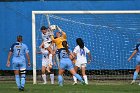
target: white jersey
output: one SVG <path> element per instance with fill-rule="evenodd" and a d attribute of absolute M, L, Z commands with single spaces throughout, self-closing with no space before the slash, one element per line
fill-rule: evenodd
<path fill-rule="evenodd" d="M 51 38 L 51 33 L 50 32 L 46 32 L 44 35 L 42 32 L 42 37 L 43 41 L 47 42 L 51 42 L 52 41 Z"/>
<path fill-rule="evenodd" d="M 86 54 L 87 53 L 91 52 L 84 46 L 84 48 L 82 49 L 78 46 L 80 45 L 76 46 L 73 52 L 77 54 L 76 64 L 82 64 L 87 63 Z"/>

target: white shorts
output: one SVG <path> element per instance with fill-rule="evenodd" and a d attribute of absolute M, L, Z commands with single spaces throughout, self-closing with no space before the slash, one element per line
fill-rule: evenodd
<path fill-rule="evenodd" d="M 75 63 L 75 66 L 80 67 L 78 68 L 86 67 L 86 63 L 78 64 Z"/>
<path fill-rule="evenodd" d="M 48 59 L 42 59 L 42 66 L 49 67 L 51 65 L 53 65 L 53 63 L 48 61 L 50 60 Z"/>

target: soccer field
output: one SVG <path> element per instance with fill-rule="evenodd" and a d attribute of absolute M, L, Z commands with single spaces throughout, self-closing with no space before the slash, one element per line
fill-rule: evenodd
<path fill-rule="evenodd" d="M 140 93 L 140 86 L 136 85 L 138 84 L 130 85 L 127 83 L 122 83 L 124 82 L 120 83 L 120 82 L 116 84 L 114 84 L 114 82 L 109 84 L 101 82 L 95 83 L 96 84 L 83 85 L 79 84 L 74 86 L 70 84 L 64 84 L 64 86 L 62 87 L 58 86 L 57 84 L 53 85 L 48 84 L 44 85 L 40 85 L 40 84 L 33 85 L 32 83 L 28 82 L 26 84 L 24 93 Z M 18 88 L 17 90 L 15 82 L 2 82 L 4 81 L 0 82 L 0 93 L 19 93 Z"/>

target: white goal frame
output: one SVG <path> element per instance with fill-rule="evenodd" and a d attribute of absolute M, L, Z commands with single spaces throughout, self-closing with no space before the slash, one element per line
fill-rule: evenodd
<path fill-rule="evenodd" d="M 119 11 L 121 10 L 117 11 L 119 10 L 116 10 L 112 11 L 32 11 L 32 51 L 33 65 L 33 84 L 36 84 L 37 82 L 37 80 L 36 76 L 37 78 L 36 73 L 36 32 L 35 27 L 36 29 L 35 24 L 35 15 L 38 14 L 140 14 L 140 10 L 127 10 Z"/>

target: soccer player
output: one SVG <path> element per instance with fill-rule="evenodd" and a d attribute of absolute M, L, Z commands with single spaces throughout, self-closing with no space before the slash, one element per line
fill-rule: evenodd
<path fill-rule="evenodd" d="M 60 51 L 60 64 L 59 71 L 58 80 L 59 86 L 63 86 L 63 77 L 62 76 L 65 70 L 69 70 L 71 74 L 77 78 L 82 84 L 85 84 L 80 75 L 75 72 L 71 59 L 68 57 L 74 58 L 74 56 L 71 51 L 72 50 L 68 49 L 68 46 L 67 41 L 63 41 L 62 44 L 64 48 L 61 48 Z"/>
<path fill-rule="evenodd" d="M 56 28 L 58 31 L 57 33 L 56 31 L 56 35 L 55 39 L 53 35 L 52 34 L 51 38 L 53 42 L 53 44 L 54 42 L 57 48 L 56 55 L 55 54 L 58 64 L 57 62 L 59 68 L 59 62 L 60 58 L 59 55 L 59 51 L 62 47 L 63 49 L 62 42 L 65 41 L 66 41 L 67 37 L 65 32 L 63 31 L 62 30 L 59 26 L 56 26 Z"/>
<path fill-rule="evenodd" d="M 52 62 L 52 58 L 55 53 L 54 52 L 50 46 L 52 42 L 51 37 L 51 35 L 54 33 L 52 32 L 50 27 L 47 28 L 44 26 L 41 27 L 42 35 L 42 39 L 43 41 L 41 45 L 40 44 L 40 48 L 42 46 L 46 47 L 49 52 L 49 61 Z"/>
<path fill-rule="evenodd" d="M 88 81 L 86 73 L 85 75 L 86 67 L 87 60 L 86 57 L 86 53 L 88 53 L 89 58 L 88 63 L 92 62 L 91 61 L 91 56 L 90 52 L 88 48 L 84 46 L 84 43 L 82 39 L 81 38 L 77 38 L 76 41 L 77 45 L 74 50 L 75 51 L 73 51 L 75 56 L 77 57 L 75 65 L 75 68 L 74 66 L 76 73 L 79 67 L 81 69 L 83 78 L 85 82 L 85 84 L 88 84 Z M 73 85 L 77 84 L 77 79 L 74 75 L 73 77 L 74 81 Z"/>
<path fill-rule="evenodd" d="M 46 72 L 47 69 L 48 73 L 51 73 L 50 76 L 51 82 L 51 84 L 54 84 L 54 76 L 53 72 L 52 74 L 50 70 L 52 69 L 52 67 L 53 63 L 49 61 L 49 52 L 46 47 L 43 46 L 45 45 L 41 46 L 41 51 L 36 53 L 41 54 L 42 54 L 42 77 L 44 82 L 41 84 L 47 84 L 46 75 L 45 71 Z"/>
<path fill-rule="evenodd" d="M 62 48 L 63 48 L 62 43 L 64 41 L 66 41 L 67 37 L 65 32 L 63 31 L 61 31 L 63 30 L 59 28 L 61 27 L 56 26 L 56 28 L 57 28 L 59 32 L 56 32 L 56 38 L 54 38 L 52 34 L 51 38 L 52 40 L 56 45 L 58 50 Z"/>
<path fill-rule="evenodd" d="M 24 91 L 24 89 L 26 78 L 25 80 L 26 74 L 26 62 L 24 54 L 26 54 L 26 55 L 28 62 L 28 66 L 29 66 L 31 65 L 30 60 L 29 52 L 28 48 L 26 44 L 22 43 L 22 39 L 23 40 L 21 35 L 17 36 L 17 42 L 12 45 L 9 52 L 6 66 L 9 67 L 10 67 L 10 59 L 13 54 L 12 63 L 15 76 L 16 83 L 19 90 L 20 91 Z"/>
<path fill-rule="evenodd" d="M 128 59 L 128 62 L 132 59 L 135 54 L 137 54 L 136 59 L 137 64 L 136 69 L 133 76 L 133 80 L 132 80 L 131 84 L 135 83 L 136 80 L 138 76 L 138 74 L 140 70 L 140 44 L 137 44 L 135 49 L 134 50 L 132 54 Z M 140 83 L 139 84 L 140 86 Z"/>

